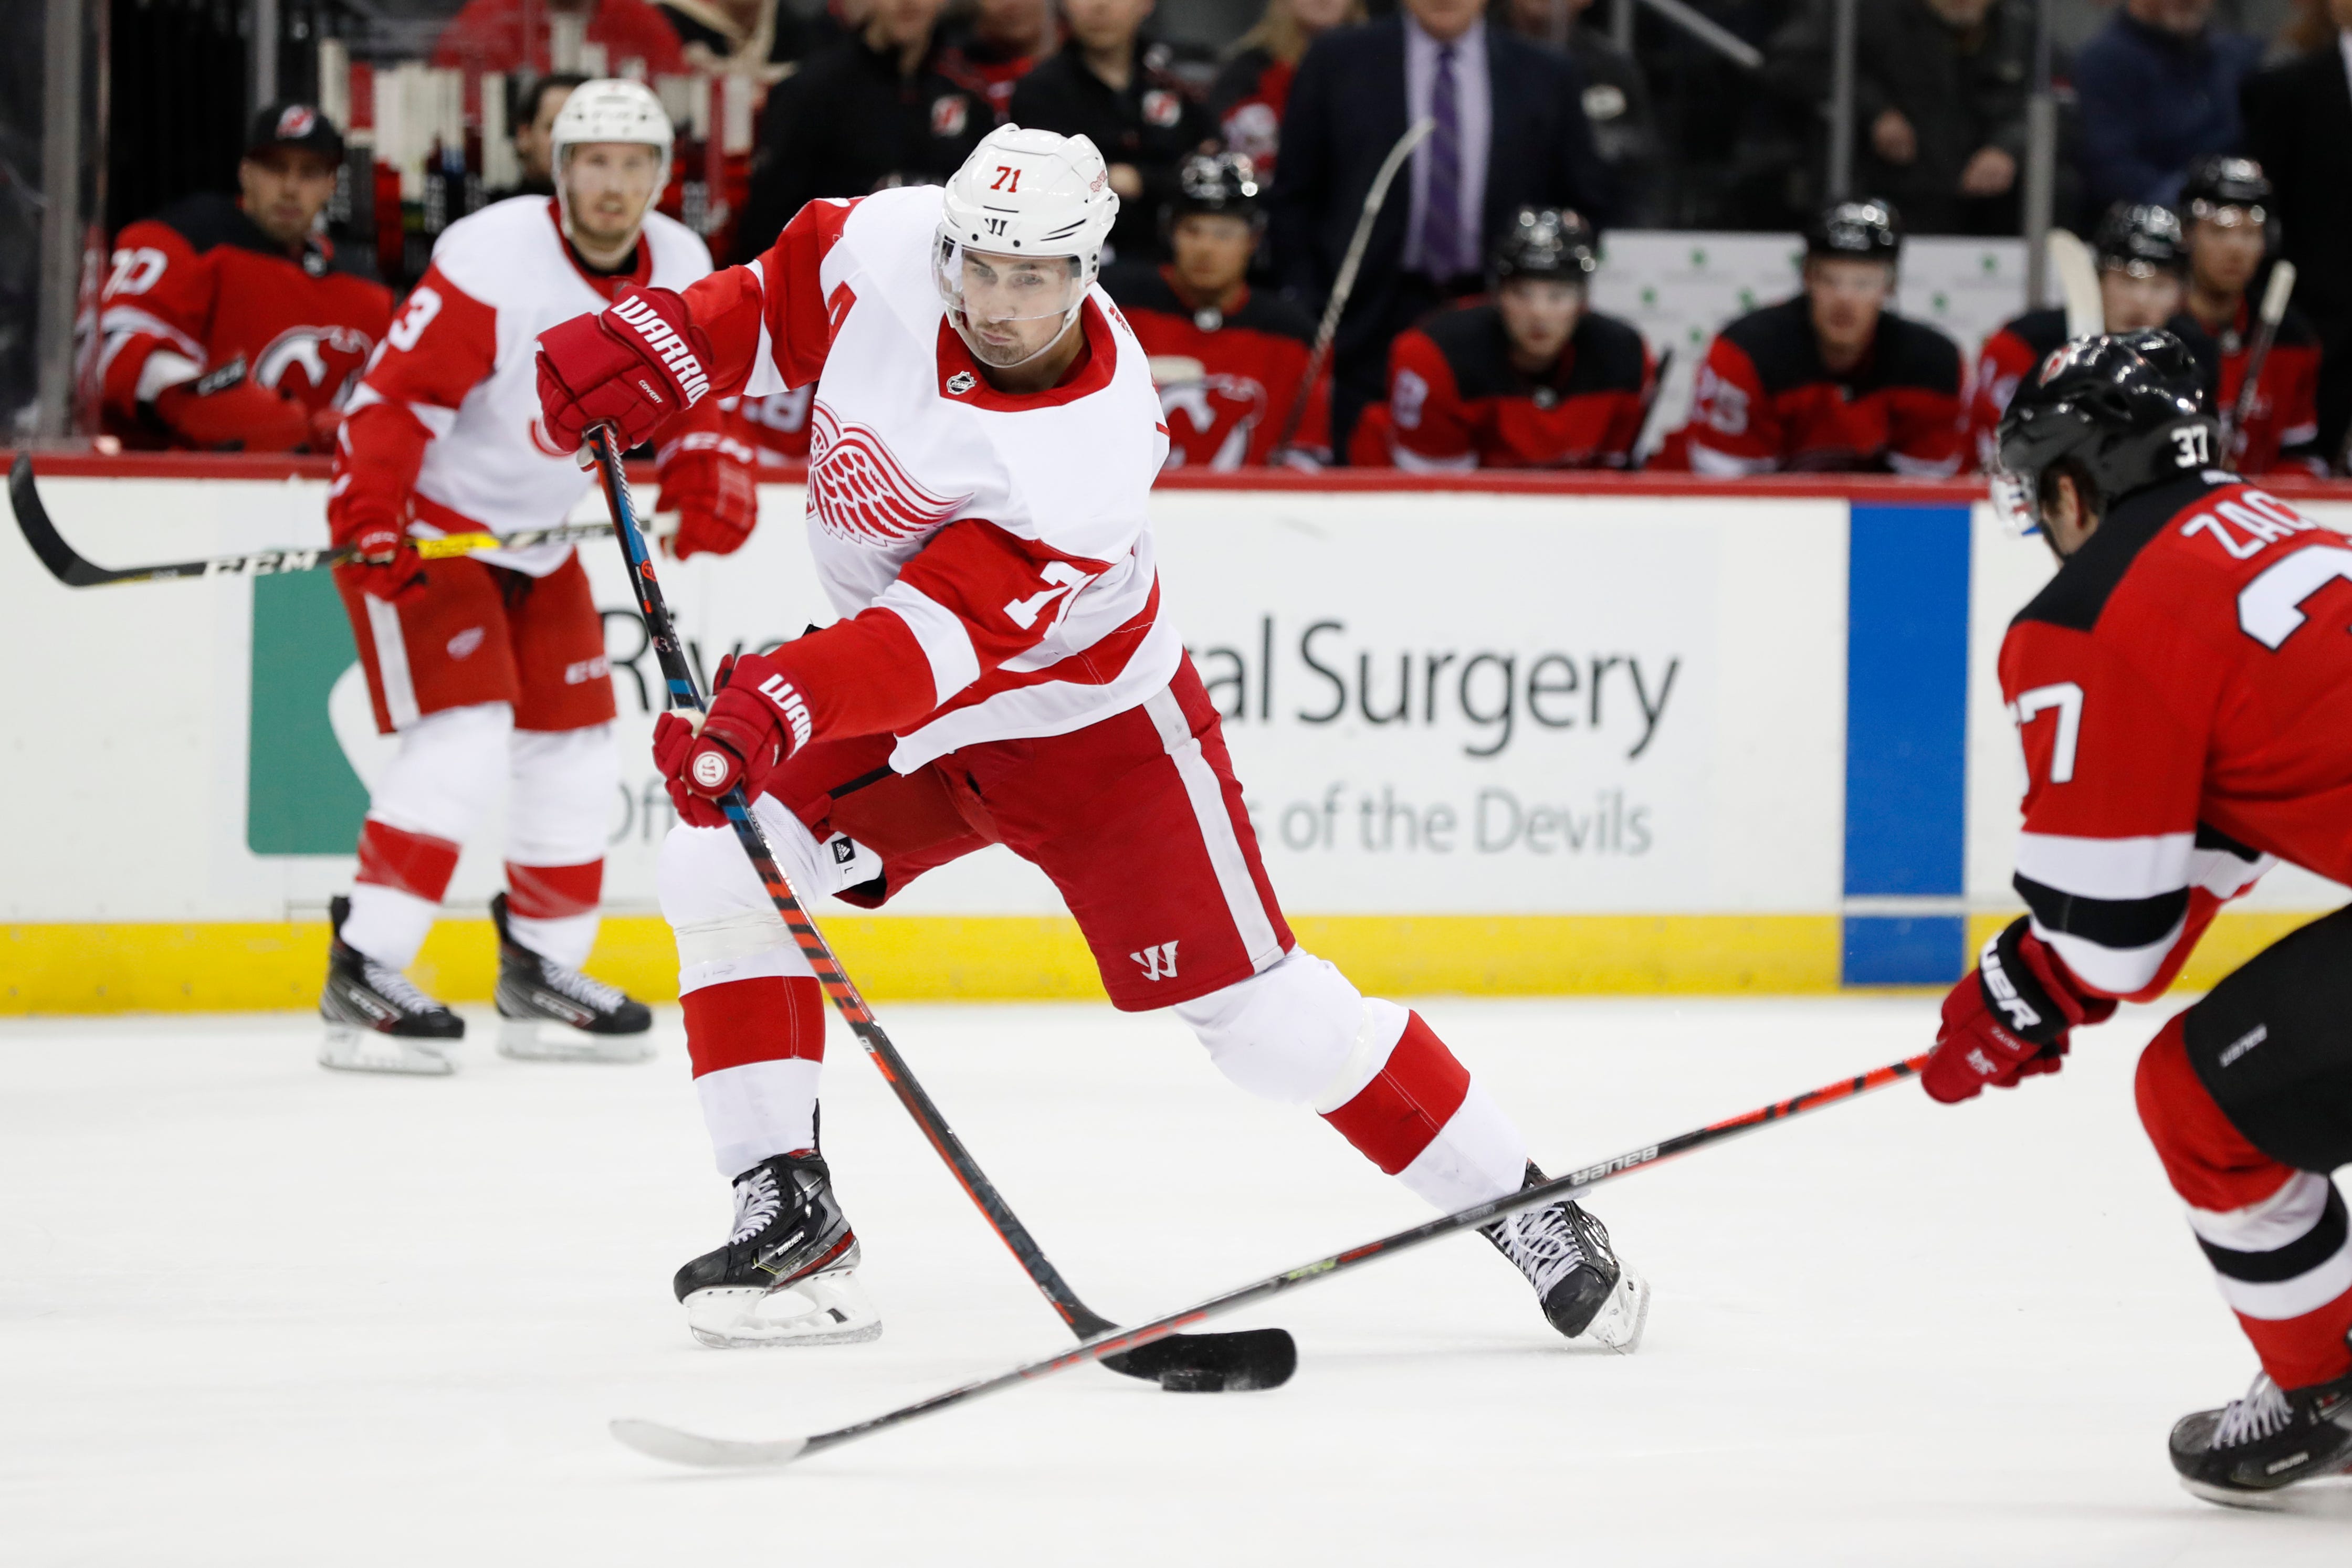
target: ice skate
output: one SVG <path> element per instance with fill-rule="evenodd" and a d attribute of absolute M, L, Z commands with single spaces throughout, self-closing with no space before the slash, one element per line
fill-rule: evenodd
<path fill-rule="evenodd" d="M 1585 1339 L 1622 1354 L 1637 1349 L 1645 1323 L 1650 1291 L 1643 1279 L 1616 1257 L 1601 1222 L 1570 1200 L 1521 1212 L 1480 1228 L 1482 1233 L 1530 1281 L 1548 1322 L 1566 1338 Z M 1537 1186 L 1547 1178 L 1530 1163 L 1524 1186 Z"/>
<path fill-rule="evenodd" d="M 2198 1497 L 2223 1505 L 2253 1508 L 2278 1507 L 2278 1493 L 2300 1481 L 2352 1472 L 2352 1374 L 2326 1384 L 2283 1391 L 2265 1374 L 2258 1375 L 2245 1396 L 2221 1408 L 2192 1413 L 2177 1423 L 2170 1436 L 2170 1456 L 2185 1489 Z"/>
<path fill-rule="evenodd" d="M 518 943 L 510 933 L 505 893 L 492 898 L 490 911 L 499 939 L 499 973 L 494 997 L 501 1022 L 499 1053 L 515 1060 L 639 1063 L 653 1058 L 650 1009 L 613 987 L 541 956 Z"/>
<path fill-rule="evenodd" d="M 860 1257 L 859 1244 L 832 1191 L 828 1169 L 820 1155 L 810 1151 L 774 1156 L 738 1176 L 734 1184 L 736 1220 L 728 1245 L 691 1260 L 679 1270 L 673 1284 L 696 1339 L 713 1349 L 844 1343 L 875 1339 L 882 1331 L 878 1315 L 853 1276 Z"/>
<path fill-rule="evenodd" d="M 341 931 L 349 912 L 349 900 L 339 896 L 331 901 L 331 940 L 329 969 L 319 1009 L 329 1027 L 318 1058 L 321 1065 L 335 1070 L 420 1075 L 447 1075 L 456 1070 L 446 1053 L 448 1043 L 463 1038 L 464 1021 L 444 1006 L 426 996 L 397 970 L 366 956 L 342 941 Z"/>

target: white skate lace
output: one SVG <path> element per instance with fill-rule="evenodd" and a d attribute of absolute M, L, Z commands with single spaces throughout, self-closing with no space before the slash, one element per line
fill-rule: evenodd
<path fill-rule="evenodd" d="M 2231 1401 L 2224 1410 L 2212 1440 L 2212 1448 L 2218 1449 L 2262 1440 L 2286 1427 L 2293 1416 L 2292 1406 L 2267 1374 L 2258 1375 L 2244 1398 Z"/>
<path fill-rule="evenodd" d="M 546 983 L 571 998 L 603 1012 L 612 1012 L 621 1007 L 628 998 L 617 988 L 587 976 L 583 973 L 542 957 L 541 961 L 541 975 Z"/>
<path fill-rule="evenodd" d="M 1588 1260 L 1562 1210 L 1556 1205 L 1529 1213 L 1512 1217 L 1497 1228 L 1506 1255 L 1528 1279 L 1541 1298 L 1570 1272 Z"/>
<path fill-rule="evenodd" d="M 371 959 L 363 959 L 363 977 L 369 988 L 404 1011 L 410 1013 L 423 1013 L 439 1010 L 439 1005 L 419 989 L 400 971 Z"/>
<path fill-rule="evenodd" d="M 739 1244 L 766 1228 L 781 1211 L 781 1197 L 773 1172 L 763 1166 L 735 1185 L 736 1228 L 730 1239 L 730 1245 Z"/>

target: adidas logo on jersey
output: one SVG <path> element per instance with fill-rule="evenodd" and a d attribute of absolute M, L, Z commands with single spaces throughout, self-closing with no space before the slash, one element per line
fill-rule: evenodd
<path fill-rule="evenodd" d="M 708 392 L 709 384 L 706 372 L 688 344 L 663 319 L 659 311 L 641 295 L 634 296 L 614 307 L 609 314 L 635 330 L 676 378 L 689 407 Z"/>

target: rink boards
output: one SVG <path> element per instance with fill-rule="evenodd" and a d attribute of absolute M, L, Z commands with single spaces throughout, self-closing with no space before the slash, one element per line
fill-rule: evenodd
<path fill-rule="evenodd" d="M 2021 768 L 1993 674 L 2001 628 L 2051 571 L 2041 542 L 2008 538 L 1966 486 L 1633 482 L 1578 487 L 1367 487 L 1362 482 L 1163 486 L 1153 497 L 1165 600 L 1219 708 L 1274 883 L 1304 943 L 1390 992 L 1793 991 L 1946 982 L 2016 905 L 2007 882 Z M 300 1007 L 316 996 L 327 898 L 348 884 L 366 785 L 394 743 L 375 735 L 340 603 L 323 574 L 67 591 L 16 540 L 0 546 L 18 680 L 9 685 L 13 834 L 1 883 L 0 1011 Z M 875 998 L 1098 997 L 1093 964 L 1045 877 L 1001 849 L 929 875 L 878 915 L 819 908 L 847 964 Z M 88 464 L 42 479 L 58 526 L 91 559 L 114 565 L 323 539 L 320 477 L 108 476 Z M 672 818 L 646 752 L 660 685 L 612 546 L 587 547 L 618 695 L 624 786 L 614 801 L 598 972 L 651 998 L 674 994 L 673 955 L 652 898 L 655 855 Z M 762 490 L 763 528 L 739 556 L 670 566 L 663 581 L 702 662 L 833 619 L 806 560 L 797 486 Z M 487 998 L 495 956 L 481 910 L 498 884 L 501 821 L 495 811 L 469 843 L 417 977 L 454 1000 Z M 2189 977 L 2208 980 L 2280 932 L 2343 899 L 2332 884 L 2283 871 L 2214 930 Z M 2315 516 L 2352 527 L 2352 504 L 2313 500 Z"/>

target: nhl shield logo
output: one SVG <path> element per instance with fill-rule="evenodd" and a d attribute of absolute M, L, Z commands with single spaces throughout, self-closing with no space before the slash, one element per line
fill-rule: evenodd
<path fill-rule="evenodd" d="M 976 379 L 970 371 L 959 371 L 949 377 L 945 383 L 946 389 L 950 394 L 960 396 L 971 391 L 977 383 Z"/>

